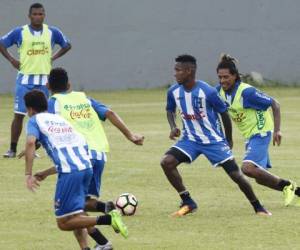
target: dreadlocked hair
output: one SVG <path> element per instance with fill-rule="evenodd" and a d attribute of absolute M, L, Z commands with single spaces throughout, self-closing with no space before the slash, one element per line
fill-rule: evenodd
<path fill-rule="evenodd" d="M 220 60 L 216 70 L 217 70 L 217 72 L 221 69 L 228 69 L 231 75 L 236 75 L 237 79 L 236 80 L 241 81 L 240 74 L 236 65 L 238 62 L 238 60 L 237 59 L 233 57 L 228 54 L 222 53 L 220 56 Z"/>

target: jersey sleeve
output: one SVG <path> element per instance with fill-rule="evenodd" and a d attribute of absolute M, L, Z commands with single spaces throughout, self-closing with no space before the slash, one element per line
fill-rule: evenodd
<path fill-rule="evenodd" d="M 166 110 L 171 112 L 175 112 L 176 110 L 176 104 L 173 93 L 172 94 L 172 89 L 169 89 L 167 93 L 167 99 Z"/>
<path fill-rule="evenodd" d="M 56 105 L 56 99 L 53 97 L 51 97 L 48 101 L 48 112 L 53 114 L 57 113 L 56 110 L 55 105 L 56 107 L 55 103 Z"/>
<path fill-rule="evenodd" d="M 71 44 L 70 43 L 69 39 L 63 34 L 61 30 L 56 27 L 52 27 L 54 26 L 50 27 L 50 28 L 52 32 L 52 45 L 58 44 L 59 46 L 63 48 L 64 48 Z"/>
<path fill-rule="evenodd" d="M 22 38 L 21 35 L 22 27 L 18 27 L 12 30 L 2 37 L 1 36 L 0 43 L 6 48 L 8 48 L 14 45 L 20 46 Z"/>
<path fill-rule="evenodd" d="M 269 96 L 253 87 L 251 87 L 246 89 L 242 92 L 243 102 L 243 107 L 246 108 L 251 108 L 257 110 L 266 110 L 272 105 L 273 99 Z"/>
<path fill-rule="evenodd" d="M 38 141 L 40 137 L 40 131 L 36 121 L 35 117 L 31 117 L 28 121 L 27 125 L 27 129 L 26 132 L 27 136 L 34 136 Z"/>
<path fill-rule="evenodd" d="M 208 103 L 212 106 L 215 111 L 219 113 L 223 113 L 227 111 L 227 109 L 228 109 L 226 104 L 221 98 L 216 88 L 212 88 L 211 92 L 210 93 L 207 97 L 207 99 Z"/>
<path fill-rule="evenodd" d="M 108 107 L 100 102 L 95 100 L 96 99 L 88 98 L 90 100 L 92 108 L 93 108 L 98 115 L 98 118 L 99 116 L 100 120 L 105 121 L 106 119 L 106 114 L 109 109 Z"/>

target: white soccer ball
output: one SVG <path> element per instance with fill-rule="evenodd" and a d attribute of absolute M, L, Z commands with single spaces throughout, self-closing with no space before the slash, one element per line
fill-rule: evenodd
<path fill-rule="evenodd" d="M 116 201 L 116 205 L 117 209 L 121 212 L 122 215 L 131 216 L 135 214 L 137 208 L 138 202 L 137 198 L 132 194 L 130 193 L 123 193 L 118 197 Z"/>

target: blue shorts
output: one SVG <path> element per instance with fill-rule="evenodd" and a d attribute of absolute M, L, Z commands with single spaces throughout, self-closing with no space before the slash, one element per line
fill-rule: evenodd
<path fill-rule="evenodd" d="M 245 156 L 243 160 L 243 162 L 250 162 L 254 164 L 258 167 L 265 168 L 263 169 L 271 168 L 271 165 L 268 150 L 270 142 L 272 138 L 272 132 L 268 132 L 263 135 L 259 134 L 257 134 L 251 137 L 250 138 L 246 143 L 246 151 Z"/>
<path fill-rule="evenodd" d="M 46 86 L 44 85 L 30 85 L 18 84 L 17 82 L 15 92 L 14 109 L 14 113 L 27 115 L 26 114 L 26 108 L 25 104 L 24 99 L 25 94 L 35 89 L 35 90 L 39 90 L 43 92 L 46 96 L 47 100 L 49 96 L 49 92 Z"/>
<path fill-rule="evenodd" d="M 187 156 L 190 160 L 190 162 L 193 162 L 198 156 L 202 154 L 210 161 L 213 166 L 216 166 L 229 160 L 234 158 L 230 149 L 227 143 L 223 141 L 221 142 L 217 142 L 209 144 L 199 144 L 195 142 L 188 140 L 179 140 L 176 144 L 171 147 L 178 149 L 179 150 Z"/>
<path fill-rule="evenodd" d="M 90 197 L 97 197 L 97 199 L 100 195 L 101 180 L 102 174 L 104 169 L 105 161 L 104 159 L 101 160 L 91 159 L 91 161 L 93 168 L 93 175 L 90 182 L 87 196 Z"/>
<path fill-rule="evenodd" d="M 59 218 L 83 212 L 85 205 L 85 199 L 87 194 L 90 181 L 93 173 L 91 168 L 83 170 L 70 173 L 60 173 L 57 180 L 54 204 L 55 212 L 57 218 Z"/>

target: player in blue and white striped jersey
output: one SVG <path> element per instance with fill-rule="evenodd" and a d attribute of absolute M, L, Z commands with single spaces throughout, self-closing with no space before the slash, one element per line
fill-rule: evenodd
<path fill-rule="evenodd" d="M 237 183 L 239 187 L 244 193 L 257 214 L 267 215 L 271 215 L 260 203 L 256 197 L 250 184 L 240 170 L 235 161 L 231 151 L 232 141 L 232 128 L 226 105 L 221 99 L 215 88 L 202 81 L 195 80 L 196 68 L 197 68 L 196 59 L 190 55 L 181 55 L 176 58 L 175 71 L 175 77 L 177 82 L 169 88 L 167 96 L 167 104 L 166 108 L 168 121 L 171 127 L 170 140 L 180 136 L 181 132 L 177 126 L 175 121 L 176 115 L 176 109 L 178 109 L 183 123 L 182 136 L 179 141 L 168 150 L 161 161 L 161 165 L 167 178 L 171 184 L 177 191 L 182 199 L 181 208 L 172 215 L 175 216 L 182 216 L 196 210 L 197 206 L 196 202 L 191 198 L 190 193 L 186 190 L 181 177 L 177 169 L 178 165 L 184 162 L 190 163 L 194 161 L 199 155 L 203 154 L 210 161 L 213 166 L 222 166 L 223 168 L 233 181 Z M 219 113 L 221 117 L 225 130 L 226 140 L 223 134 L 218 116 Z"/>
<path fill-rule="evenodd" d="M 95 225 L 112 225 L 115 231 L 120 233 L 126 238 L 128 235 L 127 227 L 122 222 L 120 213 L 114 209 L 106 215 L 95 217 L 89 217 L 84 213 L 85 199 L 93 173 L 89 155 L 88 146 L 83 136 L 74 129 L 70 123 L 57 114 L 53 114 L 47 113 L 47 100 L 42 91 L 34 90 L 25 95 L 24 99 L 28 114 L 30 118 L 27 125 L 27 135 L 25 155 L 26 159 L 26 166 L 25 171 L 27 188 L 32 191 L 39 185 L 38 181 L 43 181 L 39 176 L 33 176 L 32 172 L 35 149 L 35 144 L 37 140 L 43 145 L 55 166 L 47 170 L 49 174 L 59 173 L 58 174 L 54 204 L 57 224 L 60 229 L 66 231 L 73 231 L 80 245 L 81 249 L 89 249 L 87 244 L 85 228 L 89 231 L 93 229 Z"/>

